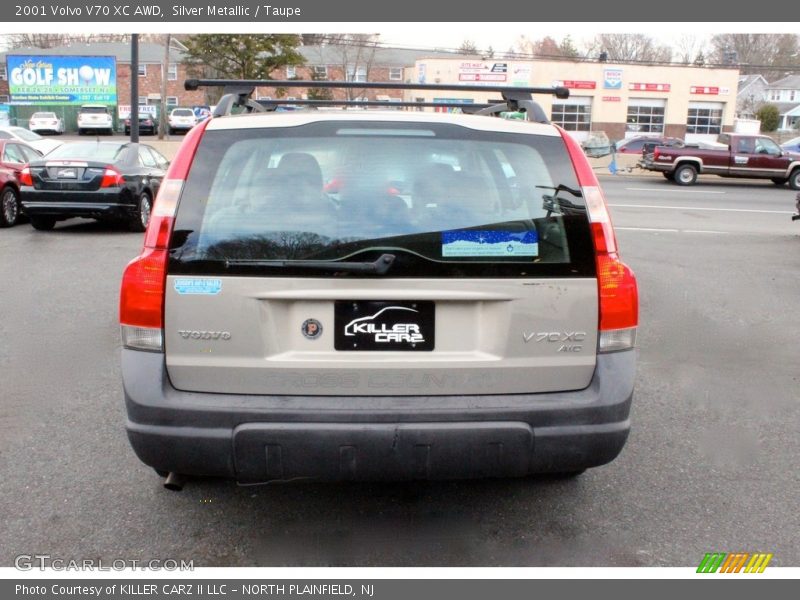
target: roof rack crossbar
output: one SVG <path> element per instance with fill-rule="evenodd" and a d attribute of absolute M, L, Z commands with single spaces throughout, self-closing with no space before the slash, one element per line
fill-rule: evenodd
<path fill-rule="evenodd" d="M 218 104 L 213 116 L 222 116 L 230 114 L 235 106 L 242 107 L 248 112 L 260 112 L 265 110 L 265 105 L 249 99 L 257 86 L 266 86 L 280 88 L 325 88 L 358 89 L 406 90 L 501 92 L 503 103 L 479 105 L 464 103 L 418 103 L 370 101 L 333 101 L 328 105 L 375 106 L 457 107 L 467 114 L 494 115 L 508 111 L 517 111 L 525 114 L 527 120 L 542 123 L 550 123 L 542 107 L 532 99 L 532 94 L 544 94 L 553 95 L 560 99 L 569 98 L 569 90 L 564 87 L 516 87 L 508 86 L 439 84 L 384 82 L 322 81 L 286 80 L 236 80 L 214 79 L 188 79 L 183 83 L 186 90 L 196 90 L 201 87 L 222 87 L 225 94 Z M 313 104 L 295 99 L 294 104 L 302 104 L 313 107 L 326 105 L 318 102 Z M 285 104 L 290 102 L 277 102 Z"/>
<path fill-rule="evenodd" d="M 315 88 L 366 89 L 409 90 L 453 91 L 502 92 L 553 95 L 559 98 L 569 98 L 569 89 L 564 87 L 527 87 L 466 84 L 441 84 L 386 82 L 366 82 L 318 80 L 307 81 L 301 80 L 237 80 L 215 79 L 188 79 L 183 83 L 186 90 L 193 91 L 203 87 L 222 87 L 239 86 L 244 88 L 267 87 L 290 88 L 290 87 Z"/>

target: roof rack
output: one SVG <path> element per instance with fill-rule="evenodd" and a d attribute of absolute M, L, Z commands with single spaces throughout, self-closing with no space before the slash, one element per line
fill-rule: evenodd
<path fill-rule="evenodd" d="M 473 114 L 501 103 L 506 111 L 508 107 L 499 100 L 488 103 L 466 103 L 450 101 L 444 102 L 426 102 L 379 100 L 341 100 L 319 99 L 271 99 L 269 100 L 256 100 L 255 102 L 261 105 L 268 111 L 272 111 L 281 106 L 300 106 L 304 108 L 316 109 L 320 107 L 340 107 L 345 108 L 349 107 L 368 108 L 458 108 L 467 114 Z"/>
<path fill-rule="evenodd" d="M 377 82 L 278 80 L 188 79 L 183 83 L 186 90 L 192 91 L 202 87 L 223 87 L 223 95 L 213 113 L 214 117 L 230 115 L 235 107 L 243 108 L 247 112 L 264 112 L 266 106 L 250 98 L 257 87 L 296 88 L 316 88 L 406 90 L 499 92 L 503 99 L 500 103 L 488 105 L 482 104 L 473 114 L 494 115 L 508 111 L 525 112 L 527 120 L 542 123 L 550 122 L 540 105 L 532 99 L 532 94 L 542 94 L 553 95 L 561 99 L 569 98 L 569 90 L 564 87 L 524 87 L 440 84 L 421 84 L 390 82 Z M 421 103 L 366 101 L 316 101 L 312 104 L 296 100 L 283 102 L 279 104 L 305 104 L 309 106 L 321 106 L 320 102 L 330 102 L 329 106 L 412 106 L 457 107 L 467 112 L 471 105 L 458 103 Z"/>

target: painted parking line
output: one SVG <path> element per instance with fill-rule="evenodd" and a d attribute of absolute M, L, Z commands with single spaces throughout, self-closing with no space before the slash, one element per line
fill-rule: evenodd
<path fill-rule="evenodd" d="M 766 214 L 782 214 L 780 215 L 795 214 L 790 211 L 763 210 L 757 209 L 716 208 L 710 207 L 682 206 L 654 205 L 630 204 L 620 204 L 612 203 L 607 205 L 611 207 L 634 208 L 661 209 L 672 210 L 706 211 L 725 212 L 757 213 Z"/>
<path fill-rule="evenodd" d="M 653 228 L 631 227 L 618 227 L 613 228 L 616 230 L 631 231 L 653 232 L 658 233 L 678 233 L 701 234 L 715 234 L 726 235 L 730 233 L 726 231 L 702 230 L 686 230 L 666 228 Z"/>
<path fill-rule="evenodd" d="M 678 193 L 701 194 L 726 194 L 729 192 L 721 191 L 690 190 L 672 189 L 646 188 L 636 188 L 630 187 L 624 189 L 631 191 L 636 191 L 657 192 Z"/>

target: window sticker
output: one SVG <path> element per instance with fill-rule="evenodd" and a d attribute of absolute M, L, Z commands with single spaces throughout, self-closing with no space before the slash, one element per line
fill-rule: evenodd
<path fill-rule="evenodd" d="M 174 281 L 174 288 L 177 293 L 183 295 L 216 295 L 221 291 L 222 283 L 220 279 L 196 278 L 176 278 Z"/>
<path fill-rule="evenodd" d="M 442 231 L 442 257 L 498 257 L 521 256 L 527 257 L 538 256 L 538 235 L 535 230 L 523 231 L 473 230 Z"/>

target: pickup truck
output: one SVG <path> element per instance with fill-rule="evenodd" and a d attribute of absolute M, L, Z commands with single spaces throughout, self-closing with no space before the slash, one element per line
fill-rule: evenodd
<path fill-rule="evenodd" d="M 646 146 L 639 164 L 644 169 L 662 172 L 665 177 L 679 185 L 691 185 L 695 183 L 699 174 L 712 174 L 724 177 L 757 178 L 769 179 L 777 185 L 789 184 L 792 189 L 800 190 L 800 154 L 783 150 L 769 137 L 759 135 L 723 134 L 718 137 L 719 149 L 691 146 L 679 147 L 657 146 L 651 150 Z"/>

